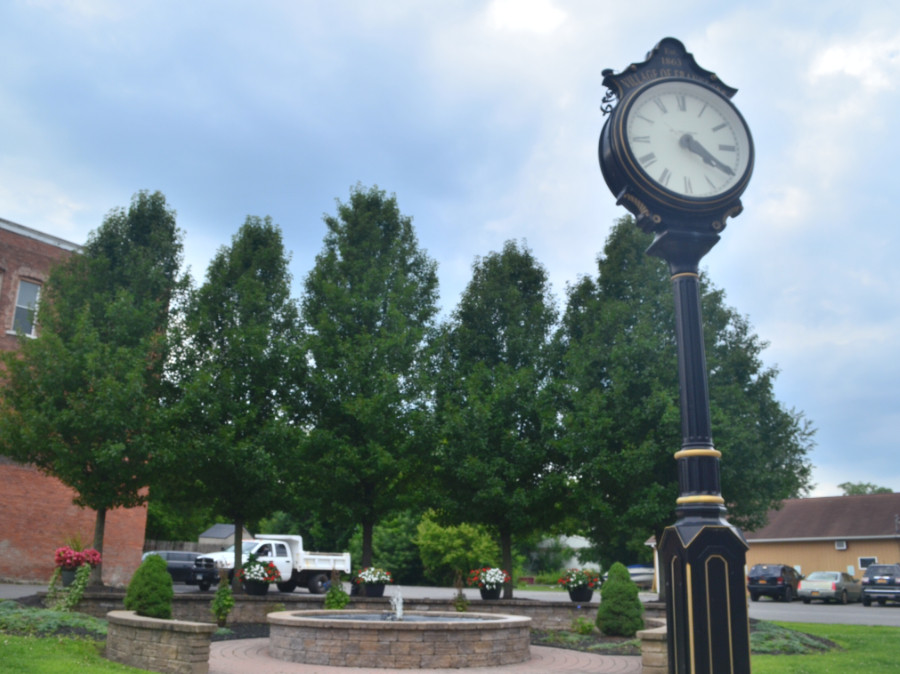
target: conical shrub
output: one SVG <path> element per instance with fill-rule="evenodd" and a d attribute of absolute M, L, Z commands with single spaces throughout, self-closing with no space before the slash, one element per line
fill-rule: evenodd
<path fill-rule="evenodd" d="M 172 619 L 172 603 L 174 593 L 172 579 L 167 570 L 167 563 L 160 555 L 149 555 L 137 569 L 128 586 L 124 602 L 125 608 L 134 611 L 141 616 L 164 619 Z"/>
<path fill-rule="evenodd" d="M 639 598 L 638 586 L 633 582 L 627 569 L 623 564 L 616 562 L 610 569 L 607 579 L 600 588 L 601 600 L 597 613 L 596 624 L 603 634 L 610 636 L 633 637 L 639 629 L 643 629 L 644 623 L 642 618 L 643 606 Z"/>

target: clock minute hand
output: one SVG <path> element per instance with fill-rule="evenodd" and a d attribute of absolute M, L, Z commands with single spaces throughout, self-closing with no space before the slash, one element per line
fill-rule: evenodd
<path fill-rule="evenodd" d="M 679 145 L 700 156 L 704 162 L 718 169 L 731 176 L 734 176 L 734 171 L 714 157 L 703 145 L 694 139 L 691 135 L 686 133 L 679 139 Z"/>

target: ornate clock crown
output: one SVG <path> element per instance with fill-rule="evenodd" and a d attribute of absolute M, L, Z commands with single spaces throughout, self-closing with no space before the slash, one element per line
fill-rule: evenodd
<path fill-rule="evenodd" d="M 637 89 L 651 81 L 669 78 L 683 78 L 701 82 L 713 87 L 728 98 L 732 98 L 738 90 L 723 83 L 715 73 L 702 68 L 679 40 L 671 37 L 665 37 L 648 54 L 643 62 L 630 64 L 623 72 L 615 75 L 613 69 L 606 69 L 602 71 L 604 78 L 602 82 L 607 91 L 602 100 L 601 109 L 605 116 L 612 111 L 616 98 L 621 102 Z"/>

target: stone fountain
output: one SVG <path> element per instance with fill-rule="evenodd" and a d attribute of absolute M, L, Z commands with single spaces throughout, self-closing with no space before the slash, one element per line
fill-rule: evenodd
<path fill-rule="evenodd" d="M 391 612 L 383 613 L 361 610 L 282 611 L 268 614 L 270 629 L 269 652 L 272 657 L 286 661 L 327 666 L 421 669 L 478 667 L 513 664 L 530 660 L 530 618 L 492 613 L 428 611 L 404 612 L 402 595 L 398 592 L 391 598 Z"/>

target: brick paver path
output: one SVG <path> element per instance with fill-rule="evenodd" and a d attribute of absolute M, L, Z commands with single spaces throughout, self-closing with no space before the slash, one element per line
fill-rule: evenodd
<path fill-rule="evenodd" d="M 452 669 L 419 670 L 343 667 L 338 667 L 290 663 L 268 657 L 268 638 L 212 642 L 211 647 L 209 674 L 409 674 L 413 671 L 426 671 L 433 674 L 639 674 L 642 670 L 640 656 L 606 656 L 556 648 L 531 646 L 532 660 L 526 662 L 505 666 Z"/>

